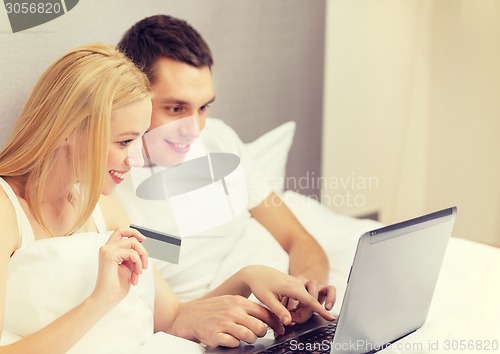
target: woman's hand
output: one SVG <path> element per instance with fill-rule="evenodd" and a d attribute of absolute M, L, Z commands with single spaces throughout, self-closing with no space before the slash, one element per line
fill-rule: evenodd
<path fill-rule="evenodd" d="M 321 304 L 326 298 L 328 307 L 332 307 L 335 297 L 335 290 L 333 286 L 319 285 L 317 282 L 305 279 L 301 279 L 283 273 L 271 268 L 263 266 L 249 266 L 244 268 L 240 271 L 244 280 L 248 286 L 250 291 L 278 317 L 283 324 L 287 325 L 304 322 L 315 312 L 327 320 L 334 320 L 333 316 Z M 287 303 L 292 299 L 295 304 L 291 310 L 287 309 Z"/>
<path fill-rule="evenodd" d="M 326 310 L 330 310 L 332 309 L 336 299 L 336 289 L 331 285 L 320 284 L 317 280 L 311 279 L 301 276 L 296 277 L 301 281 L 308 292 L 311 296 L 317 299 L 319 303 L 324 304 Z M 283 305 L 287 307 L 292 316 L 292 323 L 304 323 L 311 317 L 314 312 L 311 308 L 304 306 L 297 300 L 285 298 L 282 302 Z"/>
<path fill-rule="evenodd" d="M 143 270 L 147 268 L 148 258 L 147 252 L 141 243 L 146 238 L 136 230 L 128 228 L 124 228 L 115 230 L 108 240 L 106 244 L 101 247 L 99 253 L 99 265 L 96 286 L 91 296 L 101 304 L 109 308 L 113 307 L 123 299 L 127 295 L 131 285 L 137 285 L 139 277 Z"/>

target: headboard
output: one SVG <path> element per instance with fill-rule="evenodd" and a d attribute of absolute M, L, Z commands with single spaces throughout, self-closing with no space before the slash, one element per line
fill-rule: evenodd
<path fill-rule="evenodd" d="M 0 143 L 3 144 L 28 94 L 39 76 L 51 62 L 68 49 L 87 43 L 100 41 L 115 45 L 127 28 L 140 19 L 154 14 L 163 13 L 185 19 L 202 34 L 212 49 L 215 62 L 213 69 L 217 101 L 212 105 L 210 116 L 223 119 L 239 133 L 243 140 L 247 142 L 286 121 L 293 120 L 297 123 L 297 129 L 287 168 L 287 176 L 298 179 L 303 176 L 319 176 L 321 172 L 321 129 L 322 125 L 325 1 L 283 0 L 244 0 L 240 1 L 212 0 L 177 0 L 146 1 L 139 3 L 135 0 L 82 1 L 62 16 L 44 24 L 18 33 L 12 33 L 7 16 L 3 11 L 0 20 L 0 77 L 2 90 L 0 94 Z M 303 194 L 319 196 L 319 187 L 305 183 L 299 186 Z"/>

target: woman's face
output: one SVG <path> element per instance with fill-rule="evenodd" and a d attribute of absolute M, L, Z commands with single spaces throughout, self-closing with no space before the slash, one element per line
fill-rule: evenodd
<path fill-rule="evenodd" d="M 107 195 L 111 194 L 119 183 L 123 181 L 125 174 L 129 171 L 131 167 L 140 167 L 143 165 L 141 144 L 140 145 L 141 137 L 150 125 L 152 106 L 150 99 L 144 99 L 113 110 L 111 115 L 110 136 L 106 173 L 103 186 L 102 194 Z"/>

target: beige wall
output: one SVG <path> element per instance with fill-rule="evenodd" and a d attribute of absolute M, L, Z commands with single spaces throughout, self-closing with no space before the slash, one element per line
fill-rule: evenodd
<path fill-rule="evenodd" d="M 433 38 L 431 50 L 431 76 L 433 80 L 429 137 L 430 137 L 430 148 L 435 152 L 429 156 L 429 168 L 434 174 L 428 177 L 428 207 L 437 208 L 453 200 L 460 207 L 456 230 L 462 235 L 484 242 L 500 245 L 500 2 L 495 0 L 469 1 L 440 0 L 433 3 Z"/>
<path fill-rule="evenodd" d="M 320 176 L 321 132 L 324 50 L 324 24 L 325 0 L 306 1 L 302 0 L 246 0 L 238 1 L 216 0 L 154 0 L 148 1 L 126 0 L 108 0 L 104 1 L 82 0 L 68 13 L 47 23 L 19 33 L 12 34 L 6 11 L 0 10 L 0 106 L 0 147 L 5 141 L 22 106 L 38 77 L 53 60 L 69 49 L 85 43 L 100 41 L 115 44 L 130 26 L 144 17 L 162 13 L 185 19 L 199 31 L 211 47 L 214 58 L 213 74 L 217 99 L 211 106 L 209 113 L 212 117 L 220 118 L 234 128 L 245 142 L 251 141 L 262 134 L 289 120 L 294 120 L 297 125 L 294 142 L 289 157 L 286 176 L 290 178 L 290 187 L 304 175 Z M 312 183 L 304 183 L 298 188 L 301 193 L 316 196 L 320 190 Z"/>
<path fill-rule="evenodd" d="M 459 213 L 454 235 L 500 246 L 500 99 L 500 1 L 448 0 L 378 0 L 327 1 L 326 68 L 323 138 L 323 203 L 338 212 L 350 215 L 360 215 L 379 210 L 382 222 L 389 223 L 452 205 L 458 205 Z"/>

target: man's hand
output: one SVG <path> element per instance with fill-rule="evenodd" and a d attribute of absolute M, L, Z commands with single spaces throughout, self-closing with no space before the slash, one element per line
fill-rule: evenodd
<path fill-rule="evenodd" d="M 241 296 L 235 295 L 227 295 L 198 300 L 183 304 L 180 311 L 168 332 L 187 339 L 198 341 L 210 347 L 222 346 L 231 347 L 236 347 L 240 344 L 240 340 L 249 343 L 254 343 L 258 337 L 266 336 L 268 324 L 277 334 L 284 334 L 284 327 L 276 316 L 266 308 Z"/>

